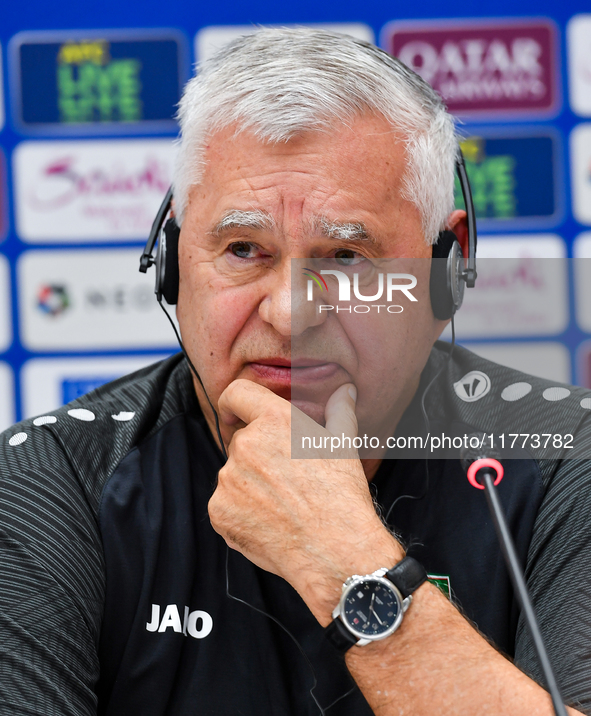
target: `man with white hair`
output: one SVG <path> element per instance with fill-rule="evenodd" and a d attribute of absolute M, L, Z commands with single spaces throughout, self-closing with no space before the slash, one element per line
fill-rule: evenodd
<path fill-rule="evenodd" d="M 181 136 L 174 185 L 174 212 L 178 226 L 178 275 L 164 292 L 175 303 L 187 362 L 182 354 L 106 386 L 49 415 L 17 425 L 2 436 L 0 619 L 1 628 L 0 713 L 23 714 L 333 714 L 551 714 L 552 707 L 541 678 L 482 498 L 463 478 L 458 461 L 383 460 L 383 453 L 361 461 L 354 453 L 340 459 L 291 459 L 292 417 L 302 431 L 318 437 L 393 434 L 423 420 L 458 422 L 473 428 L 499 419 L 500 391 L 523 380 L 523 375 L 435 342 L 448 321 L 435 317 L 429 293 L 431 259 L 440 231 L 453 231 L 467 253 L 466 213 L 453 209 L 453 186 L 458 147 L 452 120 L 437 95 L 419 77 L 380 50 L 348 37 L 304 29 L 266 30 L 234 42 L 205 64 L 188 85 L 180 107 Z M 591 714 L 591 680 L 584 667 L 591 651 L 583 599 L 564 600 L 582 587 L 589 548 L 585 519 L 589 479 L 585 463 L 571 467 L 529 458 L 507 463 L 502 497 L 566 700 Z M 292 302 L 292 260 L 319 260 L 341 268 L 379 265 L 379 261 L 410 261 L 419 280 L 413 310 L 401 312 L 393 330 L 368 343 L 344 314 L 319 312 L 315 301 Z M 451 387 L 474 372 L 490 381 L 481 401 L 463 400 Z M 572 401 L 560 407 L 563 426 L 579 431 L 585 413 Z M 518 404 L 540 416 L 535 402 L 546 383 L 529 377 L 530 395 Z M 575 475 L 580 490 L 575 500 L 566 477 Z"/>

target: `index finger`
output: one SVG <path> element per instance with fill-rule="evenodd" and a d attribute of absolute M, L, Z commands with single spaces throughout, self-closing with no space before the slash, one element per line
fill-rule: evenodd
<path fill-rule="evenodd" d="M 228 425 L 234 425 L 239 419 L 246 424 L 250 424 L 258 417 L 271 405 L 289 404 L 290 403 L 263 386 L 245 379 L 237 379 L 228 385 L 221 395 L 218 404 L 220 419 Z"/>

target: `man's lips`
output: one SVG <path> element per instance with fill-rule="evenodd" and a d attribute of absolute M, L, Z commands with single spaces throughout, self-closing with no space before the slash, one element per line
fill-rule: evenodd
<path fill-rule="evenodd" d="M 338 363 L 314 359 L 297 359 L 292 361 L 288 359 L 277 358 L 259 359 L 248 364 L 257 376 L 268 381 L 285 385 L 308 383 L 327 379 L 336 373 L 341 368 Z"/>

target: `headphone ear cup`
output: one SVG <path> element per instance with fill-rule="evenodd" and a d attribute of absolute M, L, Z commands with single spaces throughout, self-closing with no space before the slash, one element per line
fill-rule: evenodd
<path fill-rule="evenodd" d="M 160 245 L 159 247 L 159 256 L 157 259 L 157 278 L 156 293 L 164 297 L 167 303 L 171 305 L 176 305 L 178 299 L 179 283 L 178 246 L 179 242 L 180 230 L 174 218 L 169 218 L 164 225 L 164 240 L 162 244 L 163 251 L 160 257 Z"/>
<path fill-rule="evenodd" d="M 432 246 L 432 258 L 430 278 L 430 295 L 432 309 L 435 317 L 440 320 L 449 320 L 462 303 L 464 283 L 462 279 L 457 280 L 455 264 L 458 248 L 461 257 L 461 250 L 456 235 L 451 231 L 447 230 L 440 232 L 437 242 Z M 453 250 L 456 244 L 457 249 Z"/>

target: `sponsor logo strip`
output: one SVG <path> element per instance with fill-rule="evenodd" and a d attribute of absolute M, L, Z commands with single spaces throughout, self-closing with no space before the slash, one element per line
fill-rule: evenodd
<path fill-rule="evenodd" d="M 15 111 L 17 124 L 25 130 L 90 131 L 94 133 L 133 130 L 141 127 L 175 130 L 173 117 L 180 95 L 185 71 L 181 36 L 170 33 L 127 34 L 94 31 L 55 33 L 22 33 L 11 40 L 10 57 L 16 100 Z"/>
<path fill-rule="evenodd" d="M 478 280 L 474 289 L 465 292 L 464 303 L 455 318 L 458 339 L 492 338 L 557 335 L 566 329 L 569 321 L 568 298 L 568 271 L 565 242 L 558 236 L 539 234 L 526 238 L 518 235 L 479 239 Z M 445 333 L 449 338 L 449 328 Z"/>
<path fill-rule="evenodd" d="M 561 210 L 561 202 L 557 177 L 557 141 L 554 134 L 529 134 L 519 133 L 518 135 L 496 136 L 472 135 L 461 142 L 471 186 L 475 210 L 480 226 L 495 229 L 502 227 L 554 224 Z M 459 182 L 456 178 L 455 195 L 457 208 L 464 208 L 464 202 Z"/>
<path fill-rule="evenodd" d="M 4 256 L 0 255 L 0 352 L 5 351 L 9 346 L 12 340 L 11 317 L 10 284 L 10 277 L 8 261 Z"/>
<path fill-rule="evenodd" d="M 0 242 L 4 240 L 8 231 L 9 222 L 8 219 L 8 208 L 6 162 L 5 156 L 0 147 Z"/>
<path fill-rule="evenodd" d="M 591 333 L 591 232 L 584 232 L 578 236 L 573 244 L 575 289 L 575 300 L 577 321 L 581 329 L 587 333 Z M 587 387 L 591 387 L 591 381 L 588 377 L 588 369 L 586 366 L 584 372 L 585 378 L 582 384 Z"/>
<path fill-rule="evenodd" d="M 567 27 L 567 40 L 569 67 L 570 104 L 573 111 L 578 114 L 585 117 L 591 117 L 591 14 L 577 15 L 570 20 Z"/>
<path fill-rule="evenodd" d="M 2 48 L 0 44 L 0 130 L 3 128 L 5 120 L 4 100 L 3 81 L 2 56 Z"/>
<path fill-rule="evenodd" d="M 591 225 L 591 123 L 579 124 L 572 132 L 570 137 L 573 207 L 573 213 L 576 220 L 583 224 Z"/>
<path fill-rule="evenodd" d="M 172 175 L 173 147 L 170 140 L 102 140 L 96 141 L 83 141 L 23 142 L 14 152 L 14 166 L 18 233 L 23 240 L 31 242 L 82 241 L 144 239 L 148 234 L 155 214 L 170 184 Z"/>
<path fill-rule="evenodd" d="M 382 37 L 382 46 L 418 73 L 442 95 L 451 112 L 462 115 L 475 115 L 523 113 L 546 113 L 556 111 L 559 102 L 557 82 L 559 60 L 556 48 L 556 31 L 554 25 L 548 20 L 475 22 L 465 20 L 455 21 L 392 23 L 385 27 Z"/>
<path fill-rule="evenodd" d="M 11 369 L 8 364 L 0 361 L 0 431 L 4 430 L 12 425 L 16 419 L 14 408 L 13 391 L 13 374 Z"/>
<path fill-rule="evenodd" d="M 244 35 L 251 34 L 257 31 L 258 26 L 252 25 L 230 25 L 228 26 L 210 26 L 201 29 L 195 36 L 195 55 L 198 63 L 208 59 L 230 42 Z M 367 42 L 373 43 L 375 38 L 371 27 L 362 23 L 318 23 L 292 25 L 288 24 L 276 25 L 268 25 L 264 27 L 274 27 L 278 28 L 289 27 L 300 27 L 305 26 L 348 35 Z"/>
<path fill-rule="evenodd" d="M 20 320 L 23 344 L 31 351 L 55 350 L 59 351 L 164 348 L 173 348 L 177 345 L 174 333 L 158 305 L 153 290 L 153 277 L 138 273 L 139 252 L 135 249 L 83 250 L 38 250 L 26 252 L 21 256 L 18 263 Z"/>
<path fill-rule="evenodd" d="M 557 342 L 517 342 L 511 343 L 466 343 L 466 347 L 483 358 L 522 372 L 531 375 L 561 383 L 571 382 L 570 354 L 567 348 L 562 344 Z M 501 395 L 502 399 L 508 402 L 513 402 L 524 397 L 531 391 L 531 384 L 524 382 L 519 382 L 505 388 Z"/>
<path fill-rule="evenodd" d="M 88 392 L 93 390 L 110 381 L 163 359 L 165 354 L 126 357 L 118 357 L 46 359 L 42 358 L 29 360 L 23 367 L 21 378 L 24 417 L 30 417 L 50 412 Z M 129 406 L 122 406 L 122 411 L 112 417 L 117 421 L 127 421 L 134 413 L 124 410 Z M 44 420 L 35 423 L 40 424 L 54 421 L 47 414 Z M 89 419 L 77 414 L 78 419 Z"/>

